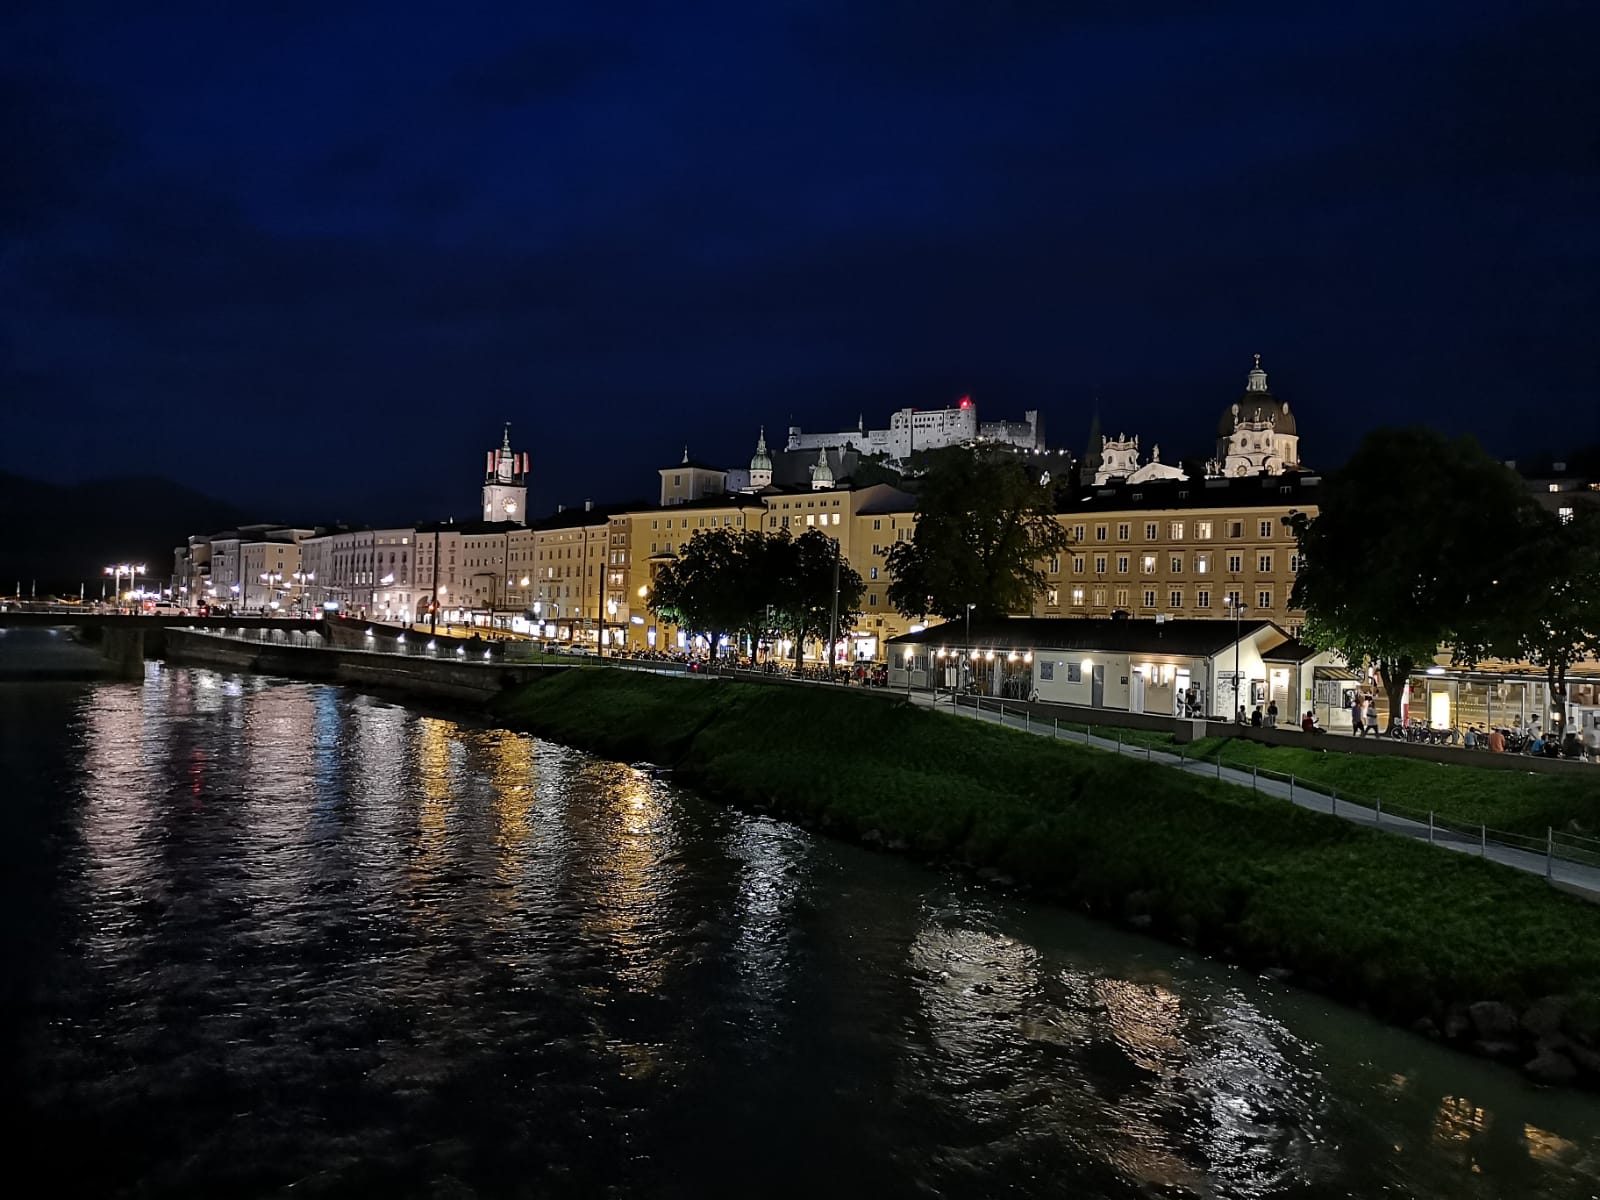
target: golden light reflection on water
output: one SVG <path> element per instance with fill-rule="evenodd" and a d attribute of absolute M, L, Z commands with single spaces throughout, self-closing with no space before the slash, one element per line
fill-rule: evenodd
<path fill-rule="evenodd" d="M 672 882 L 664 862 L 677 842 L 670 805 L 664 801 L 664 787 L 641 771 L 618 764 L 593 765 L 599 798 L 595 819 L 607 834 L 599 840 L 593 864 L 596 888 L 585 923 L 588 931 L 607 940 L 616 958 L 615 971 L 630 989 L 653 991 L 661 986 L 671 959 L 664 944 L 666 901 Z"/>
<path fill-rule="evenodd" d="M 1486 1131 L 1490 1122 L 1490 1114 L 1464 1097 L 1444 1096 L 1441 1100 L 1435 1116 L 1433 1130 L 1436 1140 L 1447 1142 L 1465 1142 Z"/>

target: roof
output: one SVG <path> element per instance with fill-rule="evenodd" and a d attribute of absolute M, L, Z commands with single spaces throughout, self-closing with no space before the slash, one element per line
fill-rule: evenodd
<path fill-rule="evenodd" d="M 965 645 L 1010 649 L 1053 649 L 1211 656 L 1234 646 L 1235 622 L 1224 619 L 1180 619 L 1164 621 L 1103 618 L 1024 618 L 972 621 L 969 641 L 965 621 L 953 621 L 890 639 L 889 644 Z M 1263 632 L 1286 636 L 1273 622 L 1259 619 L 1238 622 L 1238 637 L 1243 642 Z"/>
<path fill-rule="evenodd" d="M 1274 420 L 1276 432 L 1291 435 L 1297 435 L 1296 418 L 1290 413 L 1288 404 L 1277 400 L 1268 391 L 1247 391 L 1236 404 L 1226 409 L 1219 420 L 1218 436 L 1229 436 L 1234 432 L 1236 415 L 1239 422 L 1265 423 Z"/>
<path fill-rule="evenodd" d="M 1294 638 L 1291 638 L 1269 650 L 1263 651 L 1261 657 L 1265 660 L 1275 662 L 1302 663 L 1320 654 L 1322 650 Z"/>
<path fill-rule="evenodd" d="M 1133 484 L 1122 482 L 1081 488 L 1059 501 L 1058 514 L 1064 516 L 1087 512 L 1109 512 L 1133 510 L 1230 509 L 1270 506 L 1317 506 L 1322 476 L 1304 472 L 1288 472 L 1278 475 L 1257 475 L 1227 478 L 1176 480 L 1150 480 Z"/>

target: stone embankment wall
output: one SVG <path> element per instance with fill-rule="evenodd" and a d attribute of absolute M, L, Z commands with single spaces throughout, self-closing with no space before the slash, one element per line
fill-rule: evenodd
<path fill-rule="evenodd" d="M 247 640 L 196 631 L 175 629 L 167 631 L 167 657 L 174 662 L 236 670 L 247 670 L 344 684 L 429 699 L 484 704 L 505 690 L 530 681 L 542 674 L 567 668 L 418 658 L 354 650 Z"/>

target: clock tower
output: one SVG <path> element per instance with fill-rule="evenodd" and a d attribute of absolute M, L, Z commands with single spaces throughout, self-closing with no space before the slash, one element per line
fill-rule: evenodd
<path fill-rule="evenodd" d="M 501 448 L 487 452 L 486 471 L 482 491 L 482 516 L 487 521 L 513 521 L 519 524 L 526 524 L 526 484 L 529 471 L 529 456 L 527 452 L 512 452 L 507 422 Z"/>

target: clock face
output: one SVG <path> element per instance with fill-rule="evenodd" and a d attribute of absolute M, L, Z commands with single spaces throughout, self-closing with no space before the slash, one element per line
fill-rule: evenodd
<path fill-rule="evenodd" d="M 511 498 L 506 498 L 503 503 L 504 510 L 508 514 L 514 514 L 517 510 L 517 504 L 515 500 Z"/>

